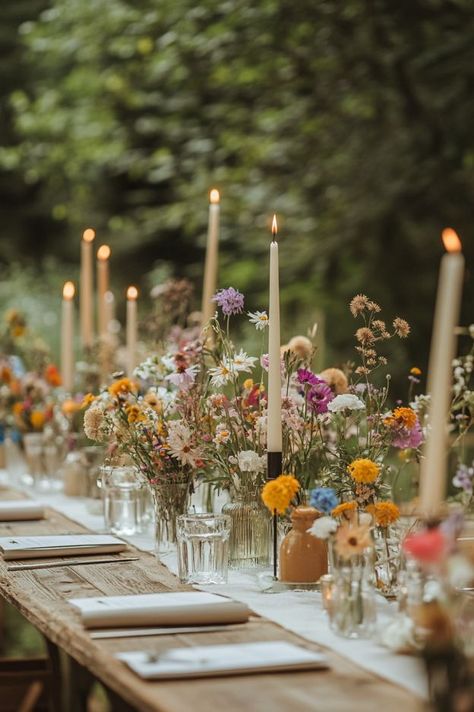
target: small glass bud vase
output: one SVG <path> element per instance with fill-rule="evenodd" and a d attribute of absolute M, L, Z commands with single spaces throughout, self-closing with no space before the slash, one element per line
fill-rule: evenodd
<path fill-rule="evenodd" d="M 187 476 L 180 479 L 152 477 L 148 479 L 151 496 L 153 502 L 155 519 L 155 553 L 158 558 L 160 554 L 165 554 L 175 549 L 177 541 L 177 518 L 188 511 L 191 489 L 191 481 Z"/>
<path fill-rule="evenodd" d="M 258 486 L 249 482 L 243 484 L 238 488 L 233 488 L 231 492 L 231 501 L 222 507 L 222 513 L 230 516 L 231 528 L 229 547 L 229 568 L 234 569 L 266 568 L 270 563 L 271 525 L 272 521 L 270 513 L 264 505 L 261 500 Z"/>
<path fill-rule="evenodd" d="M 337 634 L 344 637 L 356 639 L 363 638 L 370 638 L 374 631 L 376 615 L 375 589 L 372 582 L 373 576 L 373 556 L 372 549 L 368 549 L 362 554 L 343 559 L 334 552 L 332 556 L 334 581 L 329 612 L 331 629 Z"/>
<path fill-rule="evenodd" d="M 292 528 L 285 536 L 280 547 L 279 566 L 279 581 L 293 583 L 317 583 L 322 575 L 327 574 L 328 568 L 328 555 L 326 542 L 313 536 L 308 530 L 320 514 L 315 508 L 307 506 L 301 506 L 294 509 L 291 514 Z"/>

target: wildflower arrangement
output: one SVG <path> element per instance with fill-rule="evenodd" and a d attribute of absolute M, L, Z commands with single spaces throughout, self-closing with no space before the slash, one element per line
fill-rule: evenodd
<path fill-rule="evenodd" d="M 14 377 L 8 367 L 4 367 L 3 374 L 3 388 L 9 387 L 11 409 L 7 419 L 7 424 L 18 429 L 21 433 L 34 432 L 42 432 L 47 424 L 53 424 L 55 417 L 55 406 L 58 390 L 61 385 L 61 378 L 57 368 L 54 364 L 49 364 L 41 373 L 31 372 L 19 377 Z"/>
<path fill-rule="evenodd" d="M 350 302 L 350 311 L 354 318 L 363 323 L 355 330 L 357 362 L 348 373 L 345 384 L 339 378 L 338 389 L 334 389 L 335 377 L 332 368 L 320 375 L 333 387 L 319 419 L 319 427 L 315 436 L 320 439 L 316 449 L 319 454 L 319 484 L 324 488 L 331 487 L 333 491 L 333 508 L 346 502 L 355 502 L 355 507 L 363 511 L 387 497 L 390 491 L 390 476 L 394 474 L 388 460 L 393 449 L 408 452 L 413 459 L 418 460 L 423 439 L 423 430 L 417 413 L 412 407 L 399 404 L 393 410 L 388 409 L 390 377 L 386 376 L 384 386 L 378 386 L 372 376 L 387 365 L 387 358 L 380 353 L 380 346 L 394 338 L 407 338 L 411 328 L 403 318 L 395 317 L 390 328 L 380 317 L 381 307 L 365 295 L 359 294 Z"/>
<path fill-rule="evenodd" d="M 44 370 L 51 358 L 50 352 L 44 341 L 40 338 L 29 328 L 25 315 L 21 312 L 15 309 L 10 309 L 5 312 L 2 322 L 0 320 L 0 358 L 9 360 L 13 359 L 17 361 L 20 368 L 41 373 Z"/>

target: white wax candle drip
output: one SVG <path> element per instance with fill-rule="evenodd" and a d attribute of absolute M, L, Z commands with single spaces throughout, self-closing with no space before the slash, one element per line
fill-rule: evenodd
<path fill-rule="evenodd" d="M 424 449 L 424 457 L 421 464 L 420 483 L 420 510 L 424 515 L 436 514 L 445 497 L 446 492 L 448 443 L 448 417 L 451 399 L 452 383 L 452 362 L 455 355 L 455 328 L 458 323 L 465 261 L 461 251 L 461 242 L 454 231 L 448 228 L 443 233 L 443 241 L 448 252 L 442 257 L 438 286 L 429 364 L 428 381 L 427 390 L 431 397 L 428 413 L 429 430 Z"/>

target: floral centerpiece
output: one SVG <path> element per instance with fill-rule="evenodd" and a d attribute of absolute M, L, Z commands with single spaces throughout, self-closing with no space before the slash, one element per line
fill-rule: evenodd
<path fill-rule="evenodd" d="M 91 440 L 102 443 L 108 443 L 109 459 L 113 462 L 124 456 L 133 462 L 138 476 L 150 485 L 157 512 L 157 546 L 162 549 L 176 541 L 176 516 L 185 511 L 195 478 L 203 468 L 202 449 L 202 419 L 197 407 L 198 401 L 195 377 L 197 365 L 192 362 L 198 357 L 198 351 L 175 355 L 173 362 L 167 361 L 165 366 L 160 359 L 150 359 L 137 368 L 137 373 L 143 378 L 141 385 L 137 382 L 119 375 L 113 383 L 96 397 L 86 396 L 87 409 L 84 418 L 85 433 Z M 165 382 L 166 386 L 148 386 L 145 380 L 149 382 Z"/>

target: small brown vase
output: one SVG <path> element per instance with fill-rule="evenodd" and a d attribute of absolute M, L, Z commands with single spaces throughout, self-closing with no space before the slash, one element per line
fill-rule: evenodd
<path fill-rule="evenodd" d="M 328 572 L 328 558 L 326 542 L 311 535 L 307 531 L 311 526 L 316 518 L 320 516 L 319 512 L 311 506 L 301 506 L 294 509 L 291 515 L 292 528 L 285 536 L 280 547 L 280 559 L 279 580 L 294 583 L 313 583 L 318 581 L 320 577 Z"/>

